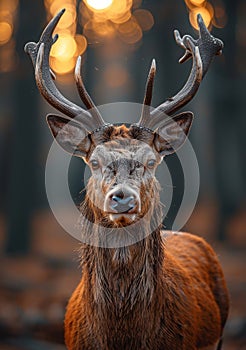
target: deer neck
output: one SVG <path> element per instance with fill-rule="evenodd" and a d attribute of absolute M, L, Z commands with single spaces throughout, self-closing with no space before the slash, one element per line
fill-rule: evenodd
<path fill-rule="evenodd" d="M 91 247 L 91 246 L 84 247 L 82 257 L 81 256 L 83 273 L 87 275 L 86 279 L 91 283 L 90 287 L 92 300 L 101 308 L 110 304 L 116 312 L 120 314 L 128 307 L 128 310 L 132 310 L 138 305 L 142 305 L 142 307 L 149 307 L 155 294 L 158 289 L 158 284 L 162 279 L 161 274 L 164 256 L 163 245 L 160 234 L 159 228 L 149 236 L 140 242 L 128 247 L 112 248 Z M 102 314 L 105 314 L 105 310 L 101 310 Z"/>
<path fill-rule="evenodd" d="M 92 298 L 97 305 L 114 305 L 115 309 L 119 312 L 123 311 L 127 305 L 131 309 L 138 305 L 145 307 L 149 305 L 158 289 L 158 284 L 161 280 L 161 273 L 164 256 L 163 242 L 160 233 L 160 225 L 151 232 L 151 228 L 160 221 L 160 216 L 161 210 L 159 203 L 151 214 L 151 219 L 146 225 L 146 222 L 140 222 L 136 229 L 143 238 L 139 241 L 131 245 L 114 248 L 110 248 L 90 245 L 83 245 L 81 252 L 81 259 L 83 274 L 87 274 L 87 281 L 91 281 L 90 289 Z M 105 234 L 105 226 L 93 225 L 94 232 L 91 231 L 92 228 L 86 220 L 86 224 L 81 223 L 84 230 L 89 230 L 88 235 L 93 235 L 96 237 Z M 93 220 L 93 214 L 88 212 L 86 216 Z M 87 202 L 82 208 L 90 208 Z M 117 235 L 117 230 L 113 231 Z M 85 217 L 85 212 L 82 216 Z"/>

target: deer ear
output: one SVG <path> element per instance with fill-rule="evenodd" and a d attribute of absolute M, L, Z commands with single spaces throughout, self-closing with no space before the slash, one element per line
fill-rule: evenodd
<path fill-rule="evenodd" d="M 59 145 L 66 151 L 76 156 L 85 157 L 88 153 L 90 149 L 91 142 L 88 136 L 88 132 L 78 122 L 55 115 L 49 114 L 47 117 L 47 122 L 53 136 L 56 140 Z"/>
<path fill-rule="evenodd" d="M 193 112 L 183 112 L 173 117 L 167 122 L 162 126 L 159 127 L 155 133 L 154 142 L 155 147 L 162 157 L 163 156 L 168 155 L 175 152 L 182 146 L 186 139 L 190 129 L 193 119 Z"/>

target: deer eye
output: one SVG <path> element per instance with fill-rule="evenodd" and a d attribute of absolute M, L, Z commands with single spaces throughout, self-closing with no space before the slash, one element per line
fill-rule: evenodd
<path fill-rule="evenodd" d="M 147 163 L 147 167 L 151 169 L 154 168 L 154 167 L 156 163 L 157 162 L 153 159 L 149 160 Z"/>
<path fill-rule="evenodd" d="M 97 170 L 99 167 L 100 166 L 98 161 L 96 160 L 92 160 L 91 159 L 90 164 L 93 170 Z"/>

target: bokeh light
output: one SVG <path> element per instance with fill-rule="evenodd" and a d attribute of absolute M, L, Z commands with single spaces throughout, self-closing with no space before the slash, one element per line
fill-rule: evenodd
<path fill-rule="evenodd" d="M 83 26 L 83 33 L 92 44 L 102 43 L 102 40 L 107 40 L 114 37 L 120 38 L 123 43 L 131 45 L 131 47 L 140 42 L 143 35 L 143 32 L 151 29 L 154 23 L 154 19 L 150 11 L 142 9 L 136 9 L 141 5 L 141 1 L 133 0 L 113 0 L 109 3 L 92 0 L 85 0 L 80 6 L 80 13 L 81 23 Z M 100 2 L 101 7 L 95 5 L 95 4 Z M 96 6 L 93 7 L 92 4 Z"/>
<path fill-rule="evenodd" d="M 76 38 L 76 23 L 77 19 L 76 4 L 76 0 L 45 0 L 45 5 L 47 10 L 48 20 L 49 20 L 58 13 L 61 9 L 65 8 L 66 10 L 59 22 L 56 28 L 55 32 L 58 33 L 59 37 L 55 44 L 52 46 L 51 53 L 51 58 L 50 63 L 51 69 L 55 71 L 58 74 L 66 74 L 72 71 L 75 66 L 76 58 L 79 54 L 83 54 L 86 50 L 87 44 L 86 40 L 81 38 Z"/>
<path fill-rule="evenodd" d="M 5 11 L 13 14 L 13 12 L 15 12 L 18 6 L 19 2 L 18 0 L 9 0 L 5 1 L 1 0 L 0 3 L 0 13 Z"/>
<path fill-rule="evenodd" d="M 68 5 L 66 5 L 66 10 L 59 22 L 57 26 L 57 29 L 62 30 L 68 28 L 76 22 L 76 11 L 75 7 L 70 4 Z M 58 11 L 52 11 L 52 7 L 51 9 L 51 13 L 53 16 L 57 14 L 63 7 L 64 6 L 59 6 Z"/>
<path fill-rule="evenodd" d="M 112 4 L 113 0 L 86 0 L 86 4 L 91 8 L 94 10 L 103 10 L 107 8 Z"/>
<path fill-rule="evenodd" d="M 75 40 L 71 35 L 67 34 L 61 34 L 56 42 L 52 47 L 51 52 L 51 56 L 55 58 L 57 58 L 61 61 L 66 61 L 73 58 L 77 51 L 77 45 Z"/>
<path fill-rule="evenodd" d="M 137 9 L 133 14 L 143 31 L 147 31 L 151 29 L 152 28 L 154 24 L 154 20 L 153 16 L 150 11 L 142 9 Z"/>
<path fill-rule="evenodd" d="M 15 41 L 13 40 L 14 28 L 19 1 L 17 0 L 10 0 L 6 1 L 0 0 L 0 72 L 8 72 L 14 69 L 16 57 L 15 52 Z"/>
<path fill-rule="evenodd" d="M 207 4 L 206 7 L 197 7 L 191 10 L 189 14 L 189 17 L 191 25 L 197 30 L 199 29 L 197 22 L 197 15 L 200 14 L 201 14 L 202 17 L 207 28 L 208 27 L 209 27 L 213 17 L 213 8 L 209 6 L 211 4 Z"/>
<path fill-rule="evenodd" d="M 69 59 L 68 60 L 56 58 L 51 57 L 50 63 L 52 68 L 56 73 L 61 75 L 69 73 L 73 71 L 75 66 L 75 58 Z"/>
<path fill-rule="evenodd" d="M 142 36 L 142 32 L 141 28 L 136 20 L 132 17 L 131 19 L 126 22 L 119 25 L 118 28 L 120 38 L 125 42 L 129 44 L 134 44 L 141 40 Z"/>
<path fill-rule="evenodd" d="M 192 26 L 197 30 L 198 30 L 197 19 L 197 15 L 199 12 L 202 16 L 204 20 L 206 26 L 210 29 L 214 26 L 220 28 L 221 28 L 225 26 L 227 22 L 227 16 L 225 10 L 224 5 L 222 0 L 213 0 L 213 5 L 209 2 L 205 0 L 184 0 L 188 9 L 189 9 L 189 19 Z"/>
<path fill-rule="evenodd" d="M 77 16 L 77 0 L 44 0 L 48 21 L 63 8 L 67 9 L 58 24 L 55 31 L 59 36 L 58 41 L 52 46 L 50 66 L 58 74 L 66 74 L 74 69 L 75 63 L 78 55 L 82 55 L 86 52 L 88 45 L 95 45 L 104 43 L 114 39 L 120 39 L 121 45 L 129 45 L 129 50 L 134 50 L 141 44 L 141 40 L 143 36 L 143 31 L 148 31 L 154 26 L 154 18 L 150 11 L 139 8 L 143 0 L 84 0 L 80 2 Z M 76 34 L 77 24 L 78 19 L 82 29 L 82 34 Z M 64 70 L 62 67 L 62 62 L 64 62 Z"/>
<path fill-rule="evenodd" d="M 120 1 L 114 0 L 112 4 L 109 8 L 106 14 L 107 18 L 112 21 L 116 23 L 121 18 L 128 12 L 129 12 L 132 6 L 132 0 L 122 0 Z"/>
<path fill-rule="evenodd" d="M 15 44 L 15 42 L 12 38 L 1 48 L 5 48 L 4 49 L 0 51 L 0 72 L 4 72 L 5 73 L 9 72 L 13 70 L 16 64 Z"/>
<path fill-rule="evenodd" d="M 87 48 L 87 40 L 85 36 L 80 34 L 76 34 L 74 39 L 75 39 L 77 45 L 77 49 L 76 56 L 83 55 Z"/>
<path fill-rule="evenodd" d="M 120 24 L 125 22 L 129 20 L 130 19 L 132 15 L 130 10 L 126 10 L 124 13 L 120 14 L 116 15 L 118 16 L 113 16 L 111 19 L 112 22 L 116 24 Z"/>
<path fill-rule="evenodd" d="M 12 35 L 13 29 L 10 23 L 6 22 L 0 22 L 0 45 L 2 45 L 6 43 L 10 40 Z"/>
<path fill-rule="evenodd" d="M 215 13 L 213 5 L 209 2 L 205 0 L 185 0 L 186 6 L 188 7 L 189 11 L 189 19 L 192 26 L 197 30 L 199 29 L 197 22 L 197 15 L 200 14 L 202 15 L 205 24 L 210 30 L 213 24 L 214 26 L 216 22 L 215 15 Z M 222 0 L 214 0 L 215 2 L 219 1 L 220 2 Z M 223 9 L 223 5 L 219 7 Z"/>

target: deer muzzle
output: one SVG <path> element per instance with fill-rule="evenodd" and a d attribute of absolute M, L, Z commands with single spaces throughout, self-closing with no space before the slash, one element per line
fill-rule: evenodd
<path fill-rule="evenodd" d="M 141 210 L 140 199 L 139 195 L 135 189 L 133 189 L 126 185 L 120 185 L 112 189 L 106 196 L 104 206 L 104 211 L 108 213 L 111 220 L 114 221 L 119 219 L 123 217 L 134 220 L 136 216 Z"/>

